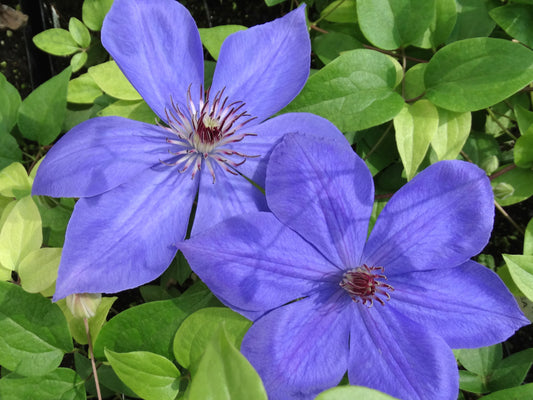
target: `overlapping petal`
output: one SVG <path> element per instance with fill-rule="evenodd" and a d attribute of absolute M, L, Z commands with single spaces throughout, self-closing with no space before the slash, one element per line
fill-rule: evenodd
<path fill-rule="evenodd" d="M 155 279 L 167 268 L 176 252 L 175 243 L 183 239 L 186 232 L 189 215 L 197 189 L 196 181 L 190 182 L 190 174 L 175 174 L 169 167 L 167 172 L 151 169 L 147 169 L 134 179 L 102 195 L 79 200 L 69 223 L 59 271 L 54 300 L 58 300 L 72 293 L 93 292 L 113 292 L 135 287 Z"/>
<path fill-rule="evenodd" d="M 179 243 L 178 247 L 184 254 L 195 272 L 222 301 L 249 318 L 253 319 L 267 311 L 299 298 L 306 296 L 321 282 L 330 280 L 338 282 L 342 273 L 327 261 L 317 250 L 289 228 L 283 225 L 270 213 L 256 212 L 228 219 L 205 232 L 199 234 L 184 242 Z"/>
<path fill-rule="evenodd" d="M 458 266 L 480 252 L 488 242 L 492 228 L 494 214 L 493 195 L 489 180 L 483 170 L 470 163 L 455 160 L 439 162 L 428 167 L 395 194 L 378 217 L 364 250 L 363 262 L 369 265 L 385 266 L 387 276 L 414 271 Z"/>
<path fill-rule="evenodd" d="M 304 134 L 311 137 L 318 137 L 333 141 L 348 142 L 343 134 L 330 122 L 326 119 L 309 113 L 287 113 L 272 118 L 250 129 L 256 136 L 249 137 L 242 141 L 234 145 L 234 149 L 255 157 L 248 158 L 245 163 L 238 167 L 239 172 L 251 179 L 261 187 L 265 186 L 266 169 L 268 160 L 274 147 L 286 133 L 297 133 Z"/>
<path fill-rule="evenodd" d="M 402 315 L 387 305 L 383 307 L 377 306 L 370 308 L 359 303 L 354 303 L 351 317 L 350 346 L 350 356 L 348 364 L 348 375 L 350 384 L 366 386 L 382 391 L 402 400 L 425 400 L 429 399 L 456 400 L 458 392 L 458 372 L 455 359 L 451 350 L 442 338 Z"/>
<path fill-rule="evenodd" d="M 374 195 L 372 177 L 364 162 L 356 155 L 346 141 L 333 141 L 325 139 L 316 139 L 300 134 L 287 134 L 271 155 L 266 178 L 266 189 L 268 205 L 280 221 L 293 229 L 314 245 L 337 266 L 346 268 L 358 266 L 367 234 L 369 218 L 372 210 Z"/>
<path fill-rule="evenodd" d="M 462 265 L 454 268 L 409 273 L 395 276 L 389 282 L 395 289 L 390 305 L 428 329 L 438 332 L 452 348 L 467 348 L 488 346 L 505 340 L 521 327 L 529 323 L 520 310 L 512 295 L 498 276 L 487 268 L 473 261 L 469 261 Z"/>
<path fill-rule="evenodd" d="M 116 187 L 157 163 L 159 159 L 167 159 L 169 145 L 165 142 L 168 132 L 156 126 L 119 117 L 100 117 L 85 121 L 72 129 L 49 151 L 40 166 L 33 185 L 33 194 L 57 197 L 83 197 L 97 195 Z"/>
<path fill-rule="evenodd" d="M 193 236 L 209 228 L 222 221 L 231 217 L 253 211 L 267 211 L 266 199 L 264 195 L 261 191 L 242 176 L 235 176 L 222 170 L 218 165 L 212 165 L 215 170 L 216 179 L 213 183 L 213 179 L 208 168 L 204 168 L 201 172 L 198 200 L 194 222 L 191 234 Z"/>
<path fill-rule="evenodd" d="M 186 104 L 187 89 L 191 86 L 193 96 L 197 101 L 200 86 L 203 82 L 203 52 L 198 29 L 188 10 L 177 1 L 159 0 L 116 0 L 106 17 L 102 29 L 102 43 L 129 80 L 156 114 L 165 121 L 165 108 L 170 109 L 172 99 L 178 104 Z"/>
<path fill-rule="evenodd" d="M 337 306 L 336 301 L 322 302 L 323 298 L 314 296 L 293 303 L 273 311 L 256 321 L 247 333 L 242 343 L 241 350 L 261 376 L 267 390 L 270 400 L 285 400 L 312 399 L 320 392 L 339 383 L 347 369 L 348 359 L 350 320 L 347 307 Z M 330 291 L 321 295 L 336 297 L 338 292 Z"/>
<path fill-rule="evenodd" d="M 212 94 L 225 88 L 225 93 L 231 101 L 242 101 L 246 103 L 245 109 L 251 115 L 257 117 L 257 121 L 261 122 L 286 106 L 299 92 L 303 87 L 309 74 L 310 58 L 310 43 L 306 23 L 304 7 L 300 7 L 285 16 L 271 22 L 234 33 L 227 38 L 222 45 L 212 84 Z"/>

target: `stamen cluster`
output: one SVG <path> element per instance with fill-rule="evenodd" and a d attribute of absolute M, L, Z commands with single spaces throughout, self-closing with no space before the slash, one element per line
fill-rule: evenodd
<path fill-rule="evenodd" d="M 210 96 L 210 89 L 205 92 L 200 86 L 200 100 L 197 108 L 192 98 L 189 86 L 187 93 L 187 112 L 183 112 L 171 99 L 172 108 L 165 111 L 169 127 L 164 127 L 175 134 L 176 138 L 167 138 L 167 142 L 185 147 L 177 152 L 170 152 L 178 157 L 177 161 L 166 165 L 182 165 L 180 172 L 185 172 L 192 166 L 192 179 L 201 168 L 203 160 L 209 170 L 215 183 L 215 170 L 211 160 L 230 173 L 235 175 L 239 174 L 234 169 L 245 162 L 246 158 L 258 156 L 244 154 L 227 147 L 229 144 L 242 141 L 246 136 L 257 136 L 252 133 L 236 133 L 243 127 L 255 118 L 243 110 L 245 105 L 243 101 L 228 102 L 228 97 L 224 97 L 224 89 L 216 93 L 211 101 Z M 237 161 L 230 159 L 232 155 L 243 159 Z"/>
<path fill-rule="evenodd" d="M 390 300 L 390 293 L 394 290 L 392 286 L 381 281 L 379 279 L 385 280 L 387 279 L 385 275 L 383 275 L 384 269 L 383 267 L 368 267 L 365 263 L 364 265 L 350 270 L 344 273 L 343 278 L 339 284 L 344 290 L 346 290 L 355 303 L 361 301 L 363 305 L 368 303 L 368 307 L 372 307 L 374 300 L 378 302 L 382 305 L 386 304 L 378 295 L 384 296 L 387 301 Z M 381 273 L 375 273 L 375 271 L 379 271 Z"/>

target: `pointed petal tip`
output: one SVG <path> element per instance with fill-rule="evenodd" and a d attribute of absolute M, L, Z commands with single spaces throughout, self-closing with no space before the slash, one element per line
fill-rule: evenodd
<path fill-rule="evenodd" d="M 311 45 L 306 23 L 305 7 L 299 7 L 281 18 L 237 32 L 227 37 L 222 45 L 213 80 L 212 90 L 216 92 L 226 88 L 226 93 L 232 101 L 243 101 L 246 105 L 247 112 L 256 117 L 258 122 L 264 121 L 287 105 L 300 92 L 308 78 L 310 70 Z"/>

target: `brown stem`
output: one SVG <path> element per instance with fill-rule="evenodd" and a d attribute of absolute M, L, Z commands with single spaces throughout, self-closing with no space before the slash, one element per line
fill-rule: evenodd
<path fill-rule="evenodd" d="M 381 194 L 375 195 L 374 200 L 376 201 L 384 199 L 387 199 L 392 197 L 394 193 L 387 193 L 385 194 Z"/>
<path fill-rule="evenodd" d="M 496 172 L 491 175 L 490 175 L 489 179 L 492 180 L 498 177 L 515 168 L 516 168 L 516 166 L 515 164 L 511 164 L 507 166 Z"/>
<path fill-rule="evenodd" d="M 377 48 L 369 45 L 363 44 L 363 47 L 367 49 L 374 50 L 391 56 L 395 58 L 400 58 L 400 55 L 395 51 L 390 51 Z M 406 55 L 405 56 L 406 59 L 420 63 L 428 63 L 428 61 L 426 60 L 420 59 Z"/>
<path fill-rule="evenodd" d="M 94 358 L 94 354 L 92 345 L 92 341 L 89 328 L 88 319 L 84 317 L 83 321 L 84 319 L 85 328 L 88 341 L 89 354 L 91 361 L 92 369 L 94 377 L 98 400 L 102 400 L 102 398 L 99 383 L 97 372 L 97 370 Z"/>
<path fill-rule="evenodd" d="M 502 215 L 519 231 L 523 236 L 525 235 L 525 231 L 513 220 L 503 208 L 502 206 L 497 203 L 497 201 L 494 201 L 495 206 Z"/>
<path fill-rule="evenodd" d="M 392 122 L 386 129 L 385 131 L 375 144 L 365 156 L 363 159 L 365 162 L 369 157 L 373 152 L 374 152 L 384 139 L 390 130 L 392 126 Z"/>
<path fill-rule="evenodd" d="M 310 27 L 310 29 L 313 29 L 317 31 L 325 34 L 329 33 L 329 32 L 323 29 L 318 27 L 317 25 L 313 24 L 311 24 Z"/>

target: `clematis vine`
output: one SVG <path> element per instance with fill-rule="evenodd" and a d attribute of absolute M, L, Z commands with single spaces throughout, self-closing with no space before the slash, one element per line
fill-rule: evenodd
<path fill-rule="evenodd" d="M 472 164 L 456 160 L 436 163 L 420 173 L 393 196 L 382 210 L 367 240 L 367 234 L 374 198 L 372 177 L 366 165 L 344 140 L 327 140 L 289 133 L 272 151 L 266 175 L 266 198 L 272 212 L 254 212 L 231 218 L 179 245 L 194 271 L 224 303 L 255 322 L 243 339 L 241 350 L 261 376 L 271 400 L 312 399 L 321 391 L 337 385 L 347 371 L 350 383 L 380 390 L 400 399 L 456 399 L 458 394 L 458 369 L 451 348 L 471 348 L 491 345 L 506 339 L 528 322 L 519 309 L 513 297 L 496 274 L 471 259 L 487 245 L 493 224 L 493 197 L 489 180 L 481 169 Z"/>
<path fill-rule="evenodd" d="M 161 120 L 158 126 L 118 117 L 102 117 L 91 119 L 75 127 L 53 146 L 38 169 L 32 194 L 56 197 L 79 197 L 67 230 L 54 299 L 58 300 L 72 293 L 115 292 L 140 285 L 155 279 L 167 268 L 176 252 L 175 244 L 185 237 L 194 200 L 198 196 L 196 211 L 192 231 L 193 235 L 228 217 L 248 211 L 267 209 L 264 195 L 243 176 L 264 187 L 265 161 L 273 146 L 284 133 L 293 131 L 302 124 L 326 124 L 317 117 L 307 114 L 290 114 L 267 120 L 291 101 L 302 88 L 309 74 L 310 44 L 303 6 L 274 21 L 232 34 L 223 43 L 211 86 L 205 91 L 203 51 L 198 30 L 189 12 L 175 0 L 115 0 L 103 24 L 101 41 L 125 75 Z"/>

